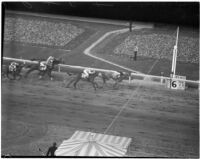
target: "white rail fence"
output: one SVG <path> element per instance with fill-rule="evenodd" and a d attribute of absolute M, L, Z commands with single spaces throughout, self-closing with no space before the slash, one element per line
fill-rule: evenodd
<path fill-rule="evenodd" d="M 161 81 L 164 80 L 170 80 L 173 78 L 169 77 L 161 76 L 151 75 L 140 73 L 133 72 L 132 71 L 131 76 L 135 76 L 144 78 L 148 78 L 153 80 L 153 79 L 157 80 L 156 79 Z M 58 72 L 65 72 L 65 70 L 71 68 L 76 69 L 80 69 L 82 70 L 86 68 L 90 68 L 88 67 L 78 66 L 62 64 L 59 64 L 58 67 Z M 37 61 L 33 61 L 24 59 L 20 59 L 7 57 L 3 57 L 3 60 L 8 61 L 12 61 L 21 62 L 25 64 L 27 63 L 30 64 L 35 64 L 39 63 Z M 179 81 L 183 81 L 187 83 L 190 83 L 199 85 L 200 83 L 200 81 L 189 80 L 183 79 L 176 79 Z M 116 72 L 115 70 L 111 70 L 95 68 L 91 68 L 97 71 L 104 72 Z"/>

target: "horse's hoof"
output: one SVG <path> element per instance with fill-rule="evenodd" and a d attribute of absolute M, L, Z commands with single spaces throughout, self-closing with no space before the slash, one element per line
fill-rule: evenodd
<path fill-rule="evenodd" d="M 51 78 L 49 79 L 52 81 L 55 79 Z"/>

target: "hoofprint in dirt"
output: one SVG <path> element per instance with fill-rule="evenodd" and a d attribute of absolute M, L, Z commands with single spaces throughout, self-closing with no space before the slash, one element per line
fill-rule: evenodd
<path fill-rule="evenodd" d="M 176 91 L 167 89 L 162 86 L 140 84 L 132 82 L 132 85 L 120 85 L 120 88 L 113 90 L 112 87 L 106 87 L 95 92 L 90 84 L 86 82 L 79 82 L 80 89 L 75 90 L 72 88 L 63 88 L 61 81 L 53 81 L 29 79 L 18 81 L 2 81 L 2 153 L 23 156 L 41 155 L 39 148 L 45 152 L 50 145 L 56 141 L 58 145 L 64 140 L 70 138 L 73 133 L 77 130 L 91 131 L 103 134 L 125 103 L 132 97 L 125 108 L 114 123 L 107 132 L 109 134 L 128 137 L 132 137 L 132 142 L 128 151 L 128 156 L 147 157 L 163 156 L 174 157 L 198 157 L 198 123 L 199 119 L 198 112 L 199 105 L 198 100 L 198 90 Z"/>

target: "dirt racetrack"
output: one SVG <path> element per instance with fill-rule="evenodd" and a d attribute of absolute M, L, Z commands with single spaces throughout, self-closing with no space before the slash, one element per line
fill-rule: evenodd
<path fill-rule="evenodd" d="M 141 157 L 154 157 L 158 156 L 163 157 L 198 157 L 199 131 L 199 103 L 198 90 L 175 91 L 167 89 L 160 85 L 151 85 L 135 81 L 130 85 L 120 85 L 119 89 L 112 89 L 110 84 L 106 87 L 99 89 L 95 92 L 89 83 L 83 82 L 79 82 L 79 89 L 75 90 L 72 88 L 64 88 L 61 81 L 37 80 L 34 76 L 30 76 L 30 78 L 17 81 L 2 80 L 2 154 L 8 153 L 17 156 L 38 156 L 42 154 L 38 150 L 40 147 L 44 153 L 55 140 L 59 146 L 63 139 L 67 139 L 77 130 L 91 131 L 96 132 L 103 133 L 110 124 L 125 103 L 131 98 L 127 105 L 120 115 L 107 132 L 109 134 L 123 136 L 132 138 L 132 142 L 128 151 L 128 156 Z"/>

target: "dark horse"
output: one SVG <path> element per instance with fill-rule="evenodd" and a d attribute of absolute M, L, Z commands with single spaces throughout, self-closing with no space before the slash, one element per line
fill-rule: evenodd
<path fill-rule="evenodd" d="M 61 63 L 62 63 L 64 62 L 60 59 L 57 59 L 53 57 L 52 56 L 50 60 L 48 60 L 49 58 L 45 61 L 44 59 L 31 59 L 32 61 L 36 61 L 39 63 L 37 64 L 31 64 L 27 66 L 27 68 L 31 68 L 26 72 L 25 77 L 28 77 L 29 73 L 31 73 L 31 72 L 36 70 L 39 71 L 39 79 L 40 79 L 46 74 L 51 78 L 49 79 L 53 80 L 52 72 L 55 67 L 55 65 L 57 65 Z"/>
<path fill-rule="evenodd" d="M 73 83 L 75 90 L 76 88 L 77 83 L 81 80 L 84 81 L 86 81 L 92 83 L 94 89 L 96 92 L 96 88 L 98 88 L 98 84 L 95 82 L 95 78 L 101 75 L 100 74 L 100 73 L 95 71 L 93 74 L 89 74 L 89 77 L 83 77 L 83 72 L 79 72 L 76 77 L 71 80 L 66 86 L 67 87 L 69 87 L 71 83 Z"/>
<path fill-rule="evenodd" d="M 125 79 L 128 79 L 129 78 L 129 74 L 125 72 L 119 72 L 115 71 L 117 72 L 105 72 L 101 73 L 101 75 L 103 82 L 104 86 L 106 83 L 106 81 L 111 79 L 116 82 L 114 84 L 113 87 L 114 88 L 116 88 L 120 82 L 121 82 Z"/>
<path fill-rule="evenodd" d="M 20 64 L 16 62 L 11 62 L 10 64 L 6 65 L 2 65 L 2 77 L 6 77 L 11 80 L 15 80 L 18 76 L 19 78 L 17 79 L 21 79 L 21 77 L 22 77 L 20 73 L 21 73 L 22 68 L 24 67 L 24 64 Z M 12 77 L 13 78 L 10 78 L 10 74 Z"/>

